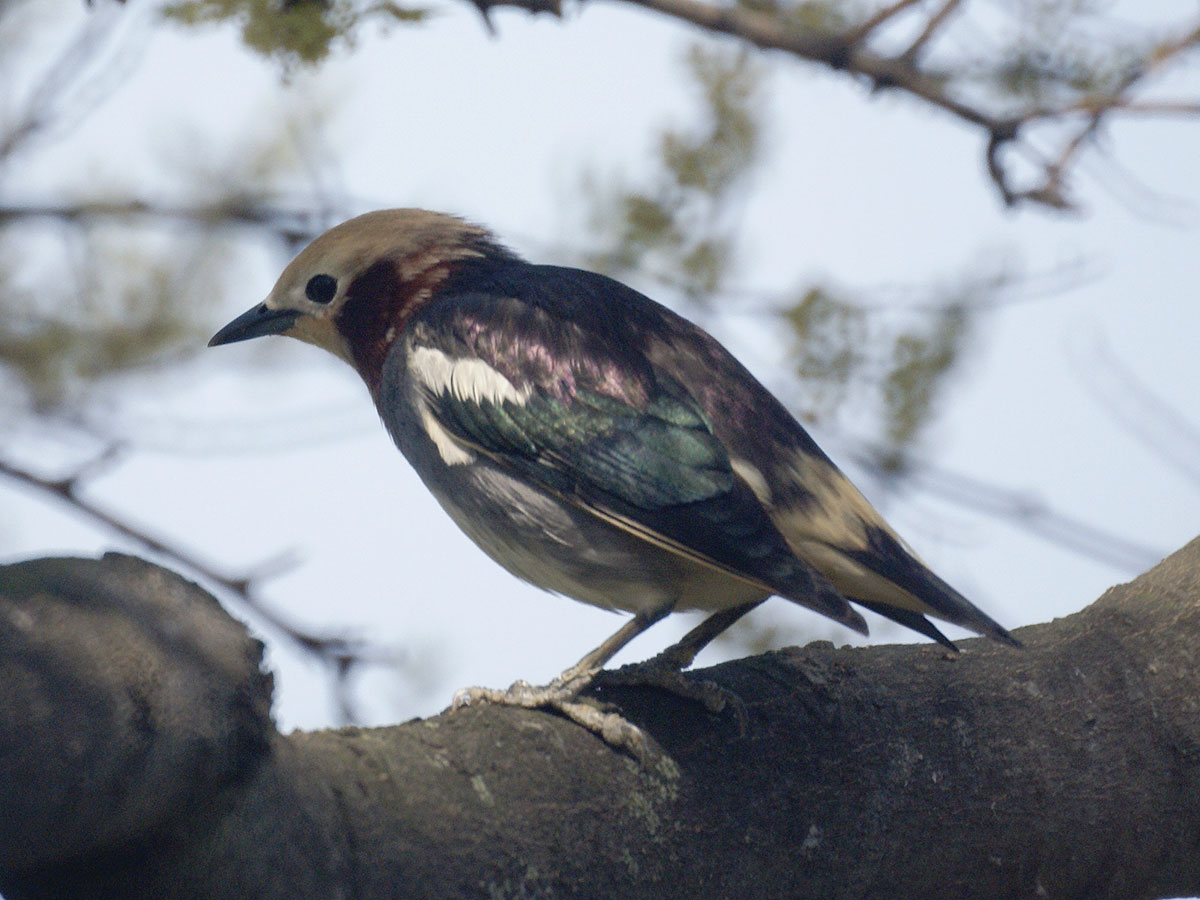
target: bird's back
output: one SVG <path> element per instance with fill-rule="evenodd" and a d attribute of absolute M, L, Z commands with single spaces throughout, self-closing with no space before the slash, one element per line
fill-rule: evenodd
<path fill-rule="evenodd" d="M 671 537 L 711 558 L 714 542 L 746 541 L 726 530 L 733 519 L 744 534 L 754 532 L 755 552 L 768 561 L 749 574 L 775 592 L 807 605 L 821 580 L 811 578 L 812 569 L 824 576 L 842 595 L 920 632 L 949 643 L 924 616 L 931 615 L 997 638 L 1012 640 L 1005 631 L 921 563 L 780 402 L 718 342 L 701 329 L 634 290 L 605 276 L 572 268 L 537 265 L 506 259 L 464 263 L 414 323 L 414 334 L 436 335 L 444 351 L 481 357 L 517 389 L 556 394 L 560 401 L 586 377 L 589 387 L 636 405 L 650 389 L 678 395 L 703 418 L 703 427 L 719 445 L 721 460 L 736 488 L 718 512 L 709 507 L 709 522 L 690 509 L 617 510 L 625 519 L 654 519 L 651 537 L 670 530 L 672 519 L 693 524 Z M 545 475 L 543 458 L 505 456 L 526 482 L 530 473 Z M 733 560 L 734 570 L 755 569 L 743 559 Z M 799 565 L 780 560 L 782 546 Z M 832 616 L 853 625 L 845 614 Z"/>

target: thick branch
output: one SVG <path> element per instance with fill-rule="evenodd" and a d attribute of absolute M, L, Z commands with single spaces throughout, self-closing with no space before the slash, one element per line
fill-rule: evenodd
<path fill-rule="evenodd" d="M 563 719 L 536 711 L 483 708 L 389 728 L 278 735 L 266 717 L 270 681 L 257 673 L 257 648 L 201 590 L 132 557 L 37 561 L 0 568 L 0 891 L 9 899 L 64 896 L 105 898 L 554 897 L 1155 898 L 1200 892 L 1200 618 L 1200 538 L 1129 585 L 1113 589 L 1077 616 L 1020 630 L 1025 652 L 971 640 L 958 658 L 921 645 L 841 650 L 816 643 L 700 672 L 741 695 L 750 717 L 748 727 L 657 691 L 625 689 L 610 697 L 659 741 L 665 755 L 646 771 Z"/>

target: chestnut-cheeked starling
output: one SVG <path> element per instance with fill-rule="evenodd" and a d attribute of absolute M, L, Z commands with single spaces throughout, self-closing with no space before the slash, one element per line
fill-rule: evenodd
<path fill-rule="evenodd" d="M 289 264 L 266 300 L 220 329 L 209 346 L 273 334 L 286 334 L 326 349 L 353 366 L 364 380 L 391 437 L 453 521 L 490 556 L 520 579 L 588 604 L 634 613 L 631 621 L 543 689 L 520 682 L 505 692 L 471 688 L 458 699 L 553 707 L 620 743 L 626 723 L 576 699 L 598 670 L 632 638 L 672 611 L 695 609 L 711 615 L 658 660 L 658 669 L 677 675 L 711 639 L 770 595 L 779 595 L 865 634 L 868 626 L 849 600 L 953 647 L 926 615 L 1014 644 L 1009 633 L 922 564 L 777 399 L 705 331 L 631 288 L 602 275 L 571 268 L 530 264 L 504 248 L 484 229 L 451 216 L 409 208 L 361 215 L 319 236 Z"/>

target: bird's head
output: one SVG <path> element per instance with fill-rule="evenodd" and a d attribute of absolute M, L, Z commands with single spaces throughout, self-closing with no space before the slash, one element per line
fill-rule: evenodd
<path fill-rule="evenodd" d="M 415 209 L 391 209 L 364 214 L 335 227 L 315 239 L 285 269 L 266 299 L 219 330 L 209 342 L 209 347 L 275 334 L 291 336 L 326 349 L 355 367 L 374 391 L 388 350 L 414 311 L 429 299 L 458 263 L 471 258 L 512 258 L 486 230 L 449 215 Z"/>

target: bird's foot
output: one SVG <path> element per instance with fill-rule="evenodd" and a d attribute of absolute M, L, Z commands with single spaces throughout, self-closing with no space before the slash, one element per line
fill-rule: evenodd
<path fill-rule="evenodd" d="M 542 686 L 535 686 L 524 680 L 518 680 L 505 690 L 481 687 L 470 687 L 457 691 L 451 703 L 451 711 L 456 711 L 466 706 L 488 704 L 529 708 L 553 707 L 555 704 L 574 701 L 587 683 L 576 686 L 574 681 L 566 682 L 557 679 L 548 685 Z"/>
<path fill-rule="evenodd" d="M 520 679 L 505 690 L 477 687 L 464 688 L 456 693 L 451 704 L 451 712 L 473 705 L 488 704 L 536 709 L 552 709 L 599 737 L 613 748 L 629 753 L 645 766 L 653 756 L 653 744 L 644 731 L 614 711 L 614 706 L 589 698 L 580 699 L 579 694 L 592 683 L 597 673 L 568 670 L 546 686 L 536 686 Z"/>
<path fill-rule="evenodd" d="M 700 704 L 711 713 L 718 714 L 727 708 L 732 710 L 738 722 L 740 733 L 745 733 L 749 723 L 748 713 L 742 699 L 734 692 L 710 680 L 686 678 L 668 651 L 645 662 L 626 665 L 616 670 L 606 670 L 596 673 L 593 681 L 600 686 L 636 687 L 641 686 L 654 687 Z"/>

